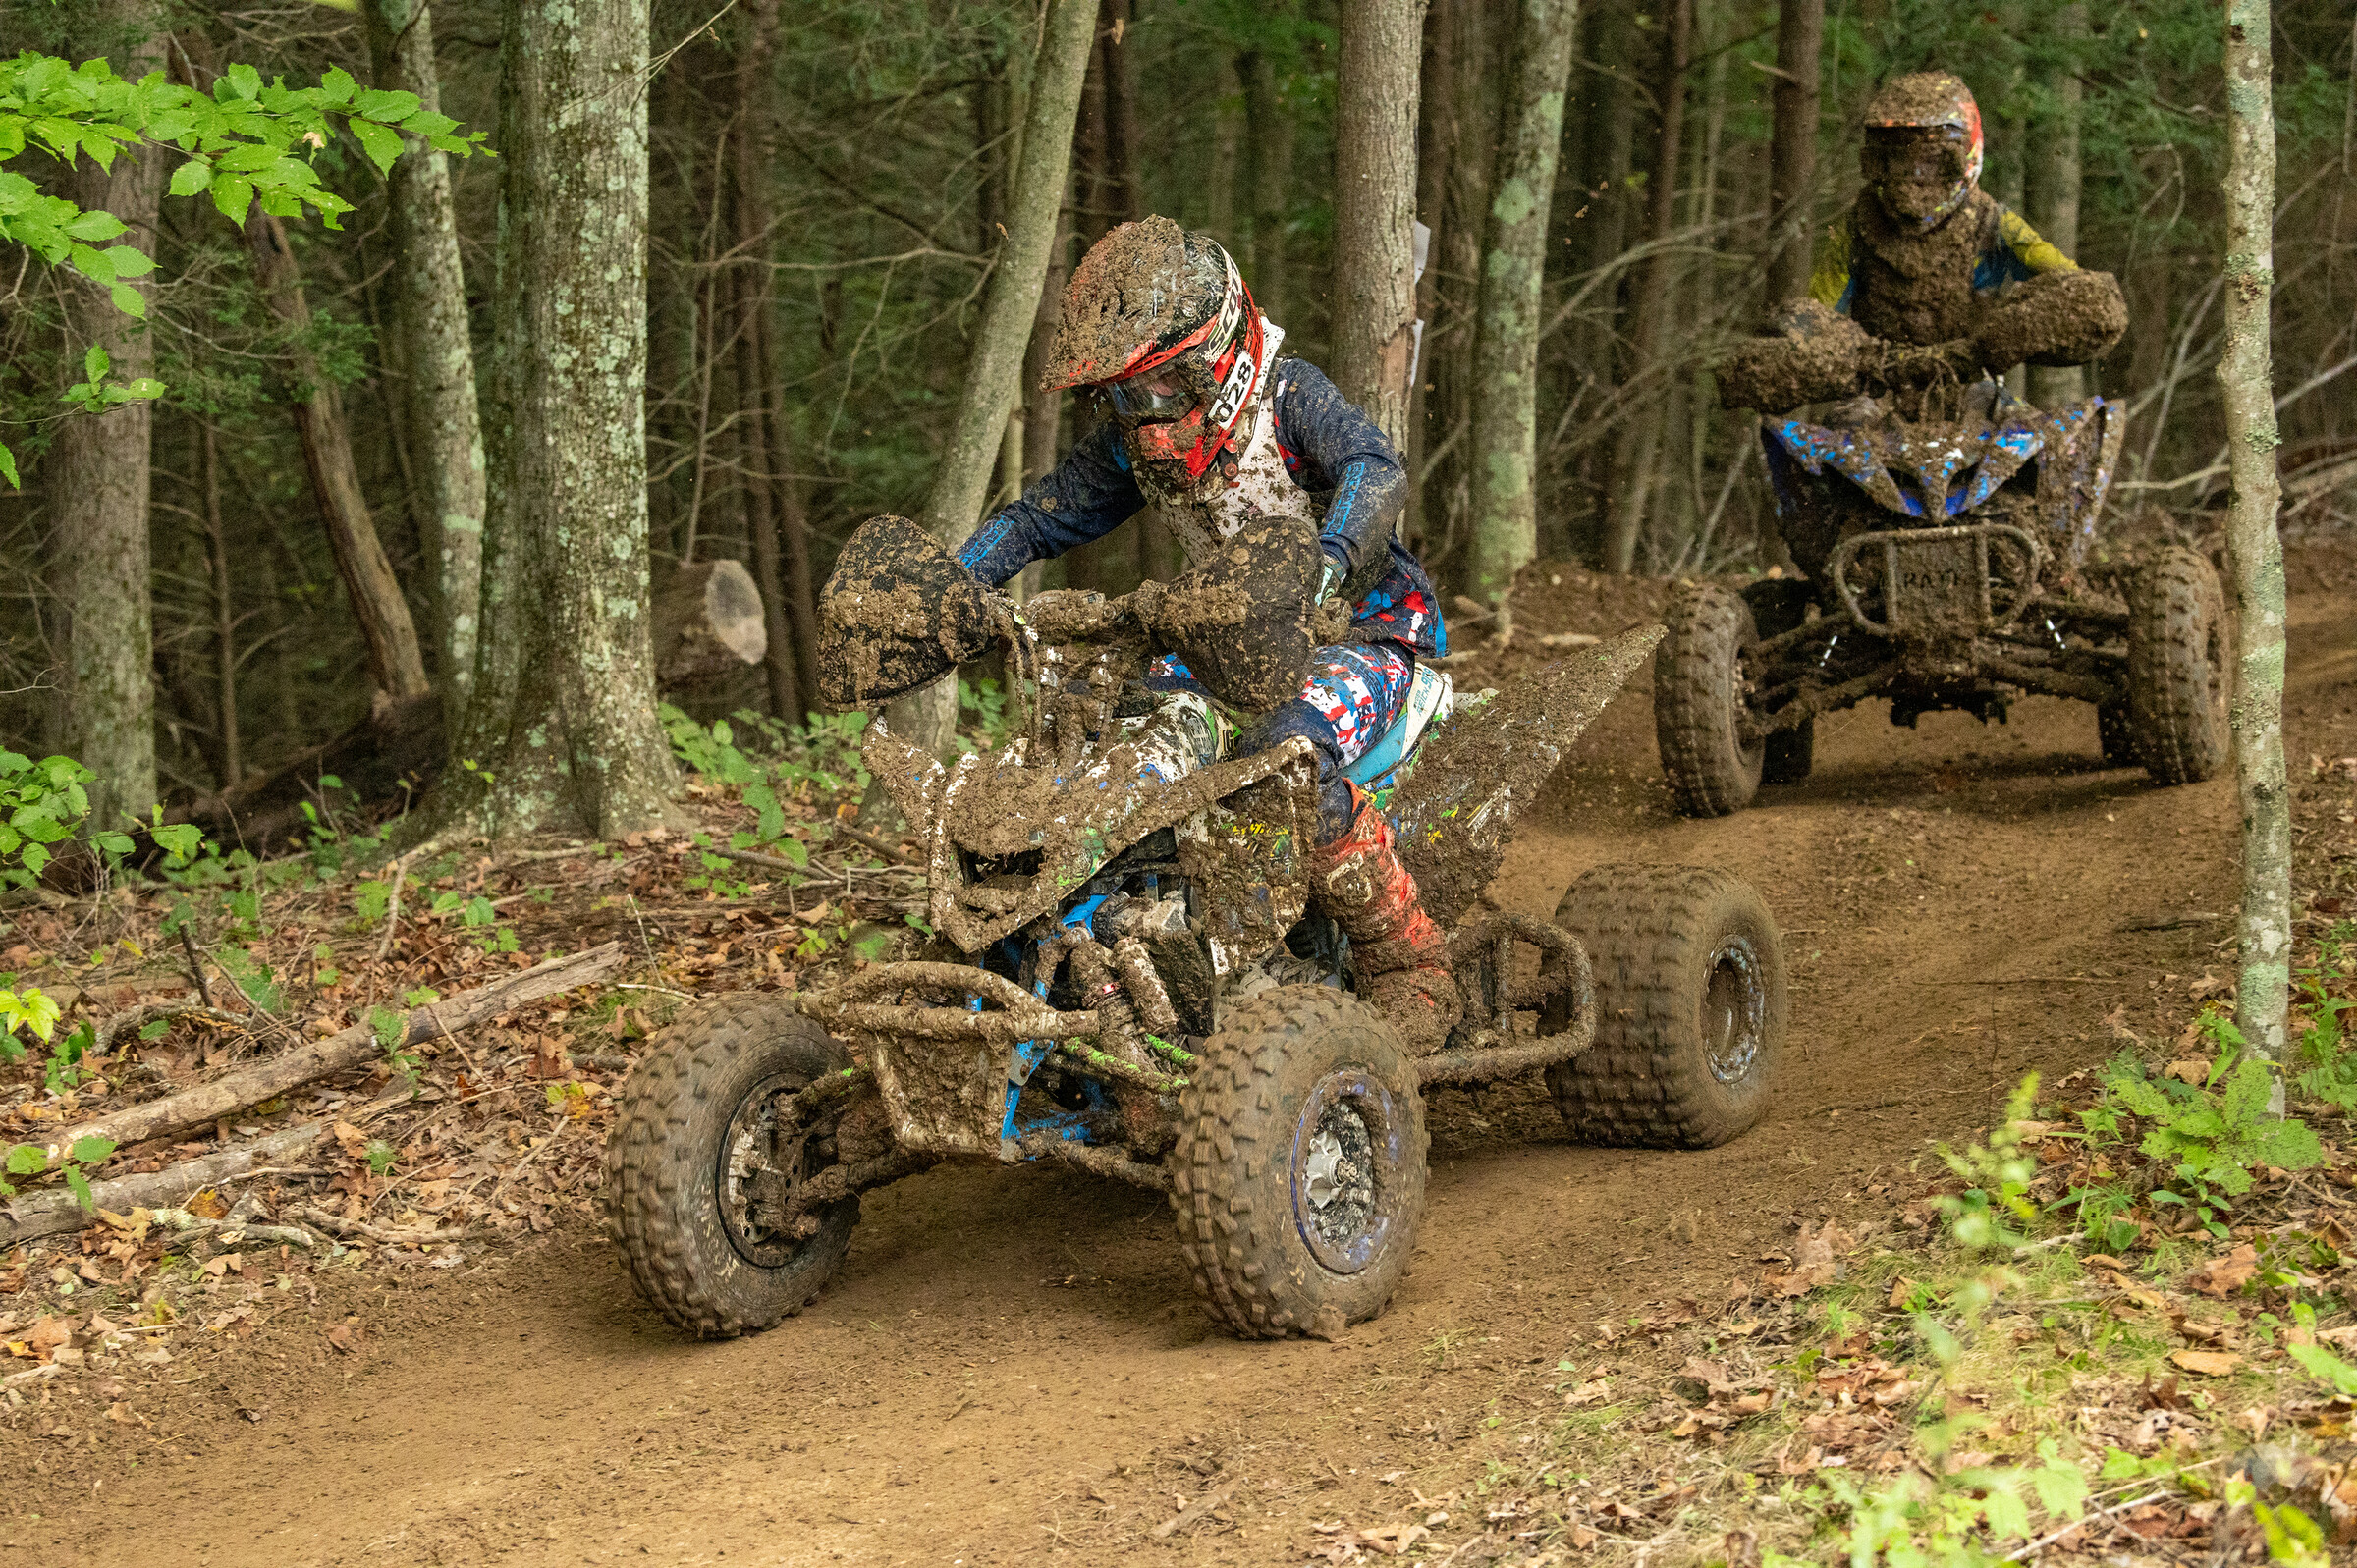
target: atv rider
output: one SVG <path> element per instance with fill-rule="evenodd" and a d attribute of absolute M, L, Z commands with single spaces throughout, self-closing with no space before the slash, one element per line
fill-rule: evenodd
<path fill-rule="evenodd" d="M 1830 227 L 1817 250 L 1807 296 L 1778 309 L 1768 336 L 1750 341 L 1719 368 L 1722 405 L 1780 415 L 1803 404 L 1852 398 L 1862 391 L 1895 391 L 1903 413 L 1916 414 L 1926 384 L 1972 383 L 2020 363 L 2068 367 L 2098 358 L 2115 343 L 2127 324 L 2123 302 L 2111 274 L 2084 271 L 1978 187 L 1984 149 L 1980 112 L 1968 87 L 1952 74 L 1925 71 L 1892 79 L 1868 101 L 1860 161 L 1865 187 L 1847 213 Z M 2002 391 L 1990 379 L 1972 390 L 1983 418 L 2001 406 Z M 1855 425 L 1880 417 L 1880 406 L 1860 404 L 1825 421 Z"/>
<path fill-rule="evenodd" d="M 1259 313 L 1233 260 L 1218 243 L 1158 216 L 1119 226 L 1089 249 L 1069 283 L 1041 389 L 1094 392 L 1107 413 L 1062 463 L 978 528 L 959 559 L 981 582 L 1001 586 L 1027 567 L 1101 537 L 1150 504 L 1159 504 L 1198 565 L 1254 522 L 1287 516 L 1315 527 L 1325 566 L 1316 598 L 1349 605 L 1347 641 L 1315 649 L 1298 694 L 1255 721 L 1239 739 L 1245 753 L 1299 735 L 1315 749 L 1319 838 L 1306 865 L 1313 894 L 1349 940 L 1359 990 L 1393 1021 L 1411 1051 L 1437 1050 L 1461 1012 L 1441 931 L 1423 909 L 1387 819 L 1343 774 L 1399 717 L 1417 659 L 1445 652 L 1445 632 L 1430 578 L 1394 533 L 1407 496 L 1403 462 L 1379 428 L 1313 365 L 1278 354 L 1284 332 Z M 1204 688 L 1175 654 L 1148 669 L 1152 689 Z"/>

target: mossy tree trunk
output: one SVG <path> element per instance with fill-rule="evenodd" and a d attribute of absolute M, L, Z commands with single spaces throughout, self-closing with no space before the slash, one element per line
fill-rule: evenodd
<path fill-rule="evenodd" d="M 395 356 L 404 371 L 401 406 L 411 451 L 416 454 L 419 530 L 436 618 L 436 674 L 450 732 L 460 731 L 472 686 L 480 613 L 481 555 L 486 486 L 485 458 L 448 157 L 412 137 L 388 176 L 388 209 L 396 258 Z M 366 24 L 372 71 L 379 88 L 413 92 L 428 110 L 440 111 L 431 13 L 425 0 L 366 0 Z"/>
<path fill-rule="evenodd" d="M 1008 231 L 986 289 L 981 323 L 972 345 L 959 405 L 921 518 L 929 531 L 953 548 L 963 542 L 980 519 L 997 464 L 1002 432 L 1020 392 L 1020 375 L 1059 226 L 1083 81 L 1095 34 L 1098 0 L 1047 0 L 1021 137 L 1021 151 L 1010 191 Z M 947 747 L 956 718 L 956 682 L 946 679 L 890 707 L 895 732 L 937 754 Z"/>
<path fill-rule="evenodd" d="M 2281 723 L 2285 652 L 2285 575 L 2276 524 L 2279 491 L 2275 449 L 2280 445 L 2272 391 L 2271 307 L 2275 157 L 2272 97 L 2270 0 L 2227 0 L 2225 56 L 2229 155 L 2226 177 L 2226 343 L 2218 373 L 2224 391 L 2232 489 L 2227 524 L 2229 567 L 2240 633 L 2231 714 L 2242 827 L 2243 889 L 2236 1021 L 2250 1047 L 2279 1060 L 2284 1053 L 2291 943 L 2289 812 Z"/>
<path fill-rule="evenodd" d="M 1533 558 L 1536 545 L 1535 478 L 1537 363 L 1547 237 L 1577 8 L 1574 0 L 1521 0 L 1507 85 L 1483 251 L 1472 363 L 1471 527 L 1468 584 L 1475 599 L 1502 606 L 1519 568 Z"/>
<path fill-rule="evenodd" d="M 1409 357 L 1416 312 L 1413 244 L 1418 180 L 1417 145 L 1424 0 L 1347 0 L 1342 8 L 1336 136 L 1337 152 L 1332 333 L 1334 380 L 1343 395 L 1368 412 L 1397 449 L 1404 446 L 1407 430 Z"/>
<path fill-rule="evenodd" d="M 89 789 L 92 826 L 117 829 L 123 812 L 142 813 L 157 799 L 149 523 L 151 402 L 137 399 L 98 414 L 73 414 L 62 419 L 42 469 L 55 529 L 53 587 L 63 619 L 62 745 L 97 775 Z M 162 151 L 141 149 L 119 154 L 110 173 L 82 154 L 63 180 L 63 194 L 85 210 L 104 210 L 129 226 L 113 243 L 154 255 L 158 212 L 169 170 Z M 108 380 L 127 382 L 153 374 L 155 343 L 146 323 L 119 311 L 106 288 L 60 268 L 54 273 L 62 302 L 67 355 L 78 368 L 89 348 L 102 349 L 111 360 Z M 133 81 L 163 64 L 163 18 L 148 0 L 116 0 L 90 9 L 91 43 L 110 52 L 118 74 Z M 126 280 L 145 297 L 152 297 L 152 276 Z"/>
<path fill-rule="evenodd" d="M 644 418 L 648 0 L 567 8 L 505 0 L 502 21 L 499 133 L 502 166 L 489 504 L 484 565 L 485 625 L 468 727 L 446 784 L 444 818 L 498 836 L 552 830 L 610 837 L 661 823 L 678 778 L 656 712 L 650 637 Z"/>

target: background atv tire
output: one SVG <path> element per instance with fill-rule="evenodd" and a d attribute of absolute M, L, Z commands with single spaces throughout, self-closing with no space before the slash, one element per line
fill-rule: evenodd
<path fill-rule="evenodd" d="M 1795 629 L 1806 622 L 1813 593 L 1805 579 L 1762 577 L 1743 587 L 1740 596 L 1752 610 L 1757 638 L 1768 639 Z M 1763 784 L 1797 783 L 1808 779 L 1813 767 L 1814 717 L 1793 729 L 1779 731 L 1765 738 L 1762 771 Z"/>
<path fill-rule="evenodd" d="M 841 1265 L 858 1215 L 856 1195 L 820 1210 L 820 1228 L 806 1240 L 751 1250 L 733 1234 L 723 1211 L 723 1179 L 730 1130 L 741 1108 L 851 1065 L 847 1052 L 782 995 L 744 993 L 704 1003 L 662 1033 L 626 1084 L 606 1153 L 605 1193 L 609 1216 L 637 1284 L 668 1320 L 702 1337 L 733 1337 L 771 1326 L 809 1304 Z"/>
<path fill-rule="evenodd" d="M 1179 1135 L 1168 1162 L 1174 1175 L 1171 1199 L 1183 1255 L 1213 1318 L 1243 1338 L 1279 1338 L 1305 1331 L 1328 1332 L 1380 1314 L 1405 1273 L 1425 1202 L 1428 1137 L 1414 1067 L 1379 1012 L 1332 987 L 1274 988 L 1237 1006 L 1208 1040 L 1180 1096 Z"/>
<path fill-rule="evenodd" d="M 1595 1042 L 1587 1052 L 1547 1071 L 1549 1088 L 1573 1136 L 1609 1146 L 1710 1148 L 1748 1131 L 1764 1112 L 1780 1061 L 1787 1014 L 1786 972 L 1780 932 L 1758 893 L 1730 872 L 1693 867 L 1607 865 L 1583 874 L 1559 902 L 1554 922 L 1580 939 L 1593 963 L 1598 1019 Z"/>
<path fill-rule="evenodd" d="M 2188 549 L 2173 545 L 2161 550 L 2137 574 L 2129 587 L 2128 678 L 2130 713 L 2139 759 L 2157 782 L 2169 786 L 2212 779 L 2227 765 L 2230 736 L 2227 710 L 2231 636 L 2222 588 L 2208 559 Z"/>
<path fill-rule="evenodd" d="M 1739 811 L 1752 801 L 1764 777 L 1765 743 L 1741 741 L 1737 729 L 1743 710 L 1741 649 L 1758 639 L 1753 612 L 1744 600 L 1714 584 L 1696 584 L 1675 592 L 1664 611 L 1668 631 L 1656 653 L 1655 697 L 1657 735 L 1663 766 L 1681 812 L 1692 817 L 1724 816 Z"/>

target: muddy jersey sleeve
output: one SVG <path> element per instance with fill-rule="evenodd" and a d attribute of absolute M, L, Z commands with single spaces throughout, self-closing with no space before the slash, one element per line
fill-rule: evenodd
<path fill-rule="evenodd" d="M 1407 497 L 1404 464 L 1367 413 L 1345 399 L 1323 372 L 1302 360 L 1286 360 L 1278 365 L 1277 432 L 1287 468 L 1303 488 L 1328 500 L 1320 533 L 1323 547 L 1342 562 L 1346 578 L 1355 579 L 1387 554 Z"/>
<path fill-rule="evenodd" d="M 1814 254 L 1808 288 L 1808 296 L 1844 317 L 1850 314 L 1856 293 L 1851 258 L 1851 238 L 1850 221 L 1846 214 L 1829 227 L 1821 238 Z"/>
<path fill-rule="evenodd" d="M 974 575 L 992 586 L 1002 585 L 1035 561 L 1048 560 L 1106 535 L 1145 506 L 1112 420 L 1104 420 L 1079 441 L 1062 464 L 1026 487 L 1021 497 L 985 521 L 959 553 L 959 560 Z"/>
<path fill-rule="evenodd" d="M 2046 273 L 2078 270 L 2076 263 L 2037 233 L 2018 213 L 2000 205 L 1994 237 L 1979 257 L 1973 282 L 1976 293 L 1985 294 L 2008 282 L 2023 282 Z"/>

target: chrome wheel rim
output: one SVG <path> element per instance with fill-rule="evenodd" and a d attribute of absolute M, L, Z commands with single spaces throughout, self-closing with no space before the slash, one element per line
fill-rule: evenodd
<path fill-rule="evenodd" d="M 1701 1002 L 1701 1022 L 1706 1060 L 1714 1078 L 1723 1084 L 1733 1085 L 1749 1075 L 1764 1046 L 1767 999 L 1758 959 L 1748 941 L 1737 936 L 1723 942 L 1710 957 Z"/>

